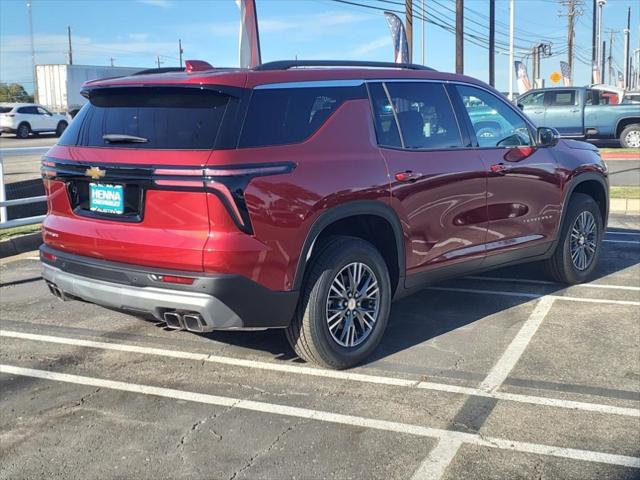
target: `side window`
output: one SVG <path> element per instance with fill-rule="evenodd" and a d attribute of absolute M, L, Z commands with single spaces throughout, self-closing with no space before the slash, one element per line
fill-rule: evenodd
<path fill-rule="evenodd" d="M 41 107 L 37 107 L 37 113 L 41 115 L 52 115 L 47 110 Z"/>
<path fill-rule="evenodd" d="M 474 130 L 479 146 L 485 148 L 499 148 L 532 145 L 533 143 L 528 126 L 524 119 L 511 107 L 492 93 L 475 87 L 457 85 L 456 88 L 465 107 Z"/>
<path fill-rule="evenodd" d="M 35 108 L 36 107 L 20 107 L 17 111 L 17 113 L 26 114 L 36 114 L 37 112 Z"/>
<path fill-rule="evenodd" d="M 544 92 L 535 92 L 524 96 L 518 100 L 518 103 L 524 106 L 542 106 L 544 102 Z"/>
<path fill-rule="evenodd" d="M 247 147 L 270 146 L 297 143 L 307 139 L 317 131 L 337 108 L 346 100 L 365 97 L 364 86 L 358 87 L 293 88 L 255 89 L 252 95 L 240 138 L 239 147 Z"/>
<path fill-rule="evenodd" d="M 370 83 L 369 88 L 374 116 L 375 126 L 378 145 L 383 146 L 401 148 L 402 144 L 392 106 L 385 91 L 382 83 Z"/>
<path fill-rule="evenodd" d="M 600 103 L 600 96 L 598 91 L 590 89 L 586 91 L 586 105 L 599 105 Z"/>
<path fill-rule="evenodd" d="M 553 107 L 571 106 L 575 105 L 576 96 L 575 94 L 575 90 L 559 90 L 557 91 L 547 91 L 547 98 L 546 102 L 548 106 Z"/>
<path fill-rule="evenodd" d="M 448 96 L 442 84 L 427 82 L 392 82 L 386 84 L 401 131 L 401 138 L 406 149 L 445 149 L 462 147 L 463 145 L 459 128 Z"/>

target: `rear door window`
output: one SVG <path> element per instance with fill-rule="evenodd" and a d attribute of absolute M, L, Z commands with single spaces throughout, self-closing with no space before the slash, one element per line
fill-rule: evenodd
<path fill-rule="evenodd" d="M 63 145 L 78 145 L 95 147 L 166 149 L 209 149 L 213 148 L 229 99 L 228 95 L 215 90 L 178 87 L 139 87 L 135 88 L 114 88 L 95 90 L 90 93 L 90 103 L 86 105 L 72 123 L 73 127 L 66 130 L 59 143 Z M 146 142 L 110 142 L 104 139 L 104 135 L 121 135 L 146 138 Z"/>
<path fill-rule="evenodd" d="M 293 86 L 288 88 L 256 88 L 252 95 L 240 138 L 239 147 L 247 147 L 270 146 L 299 143 L 313 135 L 338 108 L 346 100 L 365 97 L 364 86 L 356 87 L 305 87 L 297 88 Z"/>
<path fill-rule="evenodd" d="M 458 148 L 463 146 L 461 135 L 451 103 L 443 85 L 439 83 L 425 82 L 391 82 L 386 84 L 394 111 L 398 121 L 404 148 L 411 149 L 443 149 Z"/>

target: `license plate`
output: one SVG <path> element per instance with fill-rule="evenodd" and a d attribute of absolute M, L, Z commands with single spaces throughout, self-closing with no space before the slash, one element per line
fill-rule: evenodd
<path fill-rule="evenodd" d="M 124 214 L 124 190 L 122 185 L 102 184 L 90 183 L 89 187 L 90 201 L 90 210 L 96 212 L 114 214 Z"/>

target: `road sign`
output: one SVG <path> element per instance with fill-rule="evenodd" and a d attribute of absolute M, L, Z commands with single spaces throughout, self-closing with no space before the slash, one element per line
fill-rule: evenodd
<path fill-rule="evenodd" d="M 562 79 L 562 76 L 560 72 L 556 71 L 554 71 L 550 76 L 550 80 L 555 84 L 559 83 Z"/>

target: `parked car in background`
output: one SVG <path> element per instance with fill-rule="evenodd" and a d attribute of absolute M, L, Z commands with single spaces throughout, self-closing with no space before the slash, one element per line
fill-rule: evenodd
<path fill-rule="evenodd" d="M 465 76 L 437 72 L 422 66 L 368 62 L 286 61 L 264 64 L 250 70 L 216 70 L 208 64 L 187 62 L 187 71 L 156 73 L 86 83 L 83 92 L 89 99 L 60 140 L 43 158 L 42 169 L 50 208 L 43 224 L 42 273 L 52 293 L 63 300 L 78 299 L 102 305 L 152 313 L 170 328 L 194 331 L 281 328 L 299 357 L 327 367 L 347 369 L 371 355 L 384 334 L 392 301 L 445 278 L 526 262 L 543 261 L 554 280 L 571 284 L 587 281 L 595 270 L 608 217 L 608 172 L 594 145 L 561 139 L 553 128 L 536 128 L 518 108 L 486 84 Z"/>
<path fill-rule="evenodd" d="M 40 104 L 16 103 L 0 103 L 0 131 L 3 133 L 12 133 L 21 138 L 27 138 L 31 134 L 53 132 L 60 137 L 67 127 L 69 122 L 65 115 L 54 114 Z"/>
<path fill-rule="evenodd" d="M 640 91 L 634 91 L 625 93 L 622 103 L 623 104 L 629 104 L 640 105 Z"/>
<path fill-rule="evenodd" d="M 583 87 L 560 87 L 532 90 L 517 98 L 517 103 L 532 121 L 538 126 L 545 126 L 557 129 L 562 137 L 567 138 L 602 140 L 613 139 L 618 139 L 623 147 L 640 148 L 640 106 L 632 104 L 622 104 L 616 105 L 602 104 L 602 90 Z"/>

